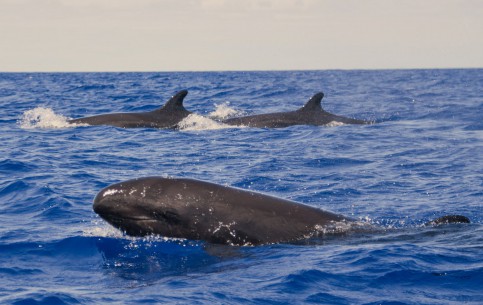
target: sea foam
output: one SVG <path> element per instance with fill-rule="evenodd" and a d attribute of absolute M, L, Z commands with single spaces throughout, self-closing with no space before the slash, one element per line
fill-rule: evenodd
<path fill-rule="evenodd" d="M 22 116 L 19 122 L 20 127 L 24 129 L 47 128 L 65 128 L 74 127 L 77 125 L 68 123 L 68 118 L 62 115 L 57 114 L 50 108 L 38 107 L 33 109 L 25 111 Z"/>
<path fill-rule="evenodd" d="M 197 114 L 191 114 L 181 121 L 178 125 L 181 130 L 191 131 L 194 130 L 209 130 L 218 129 L 235 128 L 239 128 L 239 126 L 235 126 L 223 124 L 220 120 L 229 117 L 239 114 L 240 112 L 228 106 L 228 102 L 223 104 L 215 105 L 216 109 L 205 117 Z"/>

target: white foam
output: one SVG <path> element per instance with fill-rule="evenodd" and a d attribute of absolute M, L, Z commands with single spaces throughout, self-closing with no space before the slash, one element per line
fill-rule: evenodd
<path fill-rule="evenodd" d="M 230 117 L 243 115 L 243 112 L 230 107 L 228 102 L 226 102 L 222 104 L 215 104 L 216 109 L 207 116 L 214 119 L 222 120 L 227 118 Z"/>
<path fill-rule="evenodd" d="M 220 121 L 229 117 L 243 115 L 243 112 L 230 107 L 228 102 L 221 104 L 215 104 L 216 109 L 205 117 L 200 115 L 195 114 L 191 114 L 181 121 L 178 125 L 181 130 L 193 131 L 194 130 L 210 130 L 217 129 L 236 128 L 240 128 L 240 126 L 229 125 L 221 123 Z"/>
<path fill-rule="evenodd" d="M 181 130 L 189 131 L 198 130 L 211 130 L 216 129 L 235 128 L 236 126 L 227 125 L 209 118 L 199 115 L 195 114 L 191 114 L 183 119 L 178 125 Z"/>
<path fill-rule="evenodd" d="M 83 230 L 83 236 L 105 237 L 121 238 L 123 236 L 122 232 L 102 221 L 98 220 L 94 220 L 93 223 L 94 226 Z"/>
<path fill-rule="evenodd" d="M 332 222 L 328 224 L 323 226 L 317 225 L 315 227 L 315 232 L 314 232 L 316 236 L 320 235 L 333 234 L 342 234 L 352 232 L 360 232 L 371 231 L 375 229 L 369 222 L 363 221 L 348 222 L 346 221 L 340 221 L 338 222 Z"/>
<path fill-rule="evenodd" d="M 25 111 L 22 116 L 19 122 L 20 127 L 24 129 L 47 128 L 66 128 L 78 126 L 75 124 L 70 124 L 67 117 L 57 114 L 50 108 L 38 107 L 33 109 Z"/>
<path fill-rule="evenodd" d="M 184 247 L 189 246 L 199 246 L 198 242 L 188 240 L 183 238 L 167 237 L 162 236 L 158 235 L 149 235 L 142 237 L 136 237 L 123 234 L 121 230 L 119 230 L 100 219 L 96 219 L 92 221 L 92 226 L 83 230 L 82 235 L 86 237 L 90 237 L 111 238 L 121 239 L 130 241 L 130 244 L 127 245 L 128 248 L 133 249 L 137 248 L 141 245 L 145 247 L 149 247 L 158 242 L 173 242 L 178 244 Z M 143 244 L 138 243 L 141 241 Z"/>
<path fill-rule="evenodd" d="M 327 124 L 325 125 L 328 127 L 334 127 L 346 125 L 345 123 L 336 121 L 332 121 Z"/>

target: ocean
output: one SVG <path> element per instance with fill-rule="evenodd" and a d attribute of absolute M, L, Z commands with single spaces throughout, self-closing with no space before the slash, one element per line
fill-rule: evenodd
<path fill-rule="evenodd" d="M 0 304 L 483 304 L 483 69 L 432 69 L 428 70 L 372 70 L 220 72 L 98 73 L 0 73 L 0 295 Z M 381 227 L 377 233 L 348 234 L 305 245 L 278 244 L 249 247 L 214 246 L 200 241 L 170 239 L 158 236 L 139 238 L 124 236 L 92 211 L 92 200 L 103 187 L 121 181 L 145 176 L 189 177 L 260 192 L 357 218 Z M 296 110 L 318 91 L 325 92 L 322 107 L 330 113 L 377 122 L 371 125 L 297 126 L 277 129 L 243 128 L 222 125 L 215 120 L 227 116 Z M 125 129 L 108 126 L 71 126 L 65 119 L 106 113 L 150 111 L 162 106 L 174 93 L 184 89 L 190 91 L 184 102 L 185 108 L 198 114 L 185 121 L 182 130 Z M 473 223 L 427 227 L 423 223 L 447 214 L 460 214 L 469 217 Z"/>

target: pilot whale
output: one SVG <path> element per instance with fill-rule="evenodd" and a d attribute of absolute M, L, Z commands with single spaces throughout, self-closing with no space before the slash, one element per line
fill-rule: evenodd
<path fill-rule="evenodd" d="M 356 124 L 370 124 L 374 122 L 349 118 L 332 114 L 324 110 L 321 106 L 321 101 L 324 96 L 323 92 L 319 92 L 312 96 L 308 102 L 301 108 L 295 111 L 262 114 L 231 118 L 221 121 L 225 124 L 250 127 L 269 128 L 279 128 L 297 125 L 327 125 L 331 123 Z"/>
<path fill-rule="evenodd" d="M 344 234 L 344 228 L 371 230 L 372 225 L 359 226 L 355 219 L 295 202 L 259 193 L 198 180 L 183 178 L 146 177 L 113 184 L 101 190 L 94 199 L 93 210 L 110 224 L 131 236 L 160 235 L 166 237 L 205 241 L 210 243 L 242 246 L 279 243 L 294 243 L 327 234 Z M 445 223 L 470 222 L 468 218 L 456 214 L 438 218 L 429 224 L 434 225 Z"/>
<path fill-rule="evenodd" d="M 136 113 L 118 113 L 104 114 L 93 116 L 69 120 L 69 123 L 95 125 L 108 125 L 125 128 L 167 128 L 174 129 L 178 128 L 178 123 L 192 113 L 186 110 L 183 105 L 183 101 L 188 93 L 187 89 L 178 92 L 167 101 L 164 106 L 153 111 Z"/>

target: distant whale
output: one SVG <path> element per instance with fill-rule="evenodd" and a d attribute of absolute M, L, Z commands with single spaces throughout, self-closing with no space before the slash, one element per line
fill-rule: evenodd
<path fill-rule="evenodd" d="M 113 226 L 132 236 L 144 236 L 153 234 L 167 237 L 206 241 L 210 243 L 234 245 L 254 245 L 278 243 L 295 243 L 325 234 L 341 234 L 348 231 L 340 228 L 360 229 L 364 231 L 373 229 L 372 225 L 358 226 L 354 219 L 295 202 L 258 193 L 198 180 L 155 177 L 146 177 L 113 184 L 103 189 L 94 198 L 93 210 Z M 445 223 L 469 222 L 468 218 L 456 214 L 439 218 L 427 224 L 434 225 Z"/>
<path fill-rule="evenodd" d="M 221 121 L 225 124 L 251 127 L 268 128 L 279 128 L 297 125 L 327 125 L 331 123 L 356 124 L 370 124 L 374 122 L 349 118 L 332 114 L 324 110 L 321 106 L 321 101 L 324 95 L 321 91 L 312 97 L 303 107 L 295 111 L 271 113 L 231 118 Z"/>
<path fill-rule="evenodd" d="M 186 90 L 182 90 L 177 93 L 162 107 L 153 111 L 136 113 L 117 113 L 105 114 L 69 120 L 69 123 L 95 125 L 110 125 L 118 127 L 127 128 L 169 128 L 173 129 L 178 128 L 178 123 L 192 113 L 186 110 L 183 105 L 183 100 L 189 92 Z"/>

